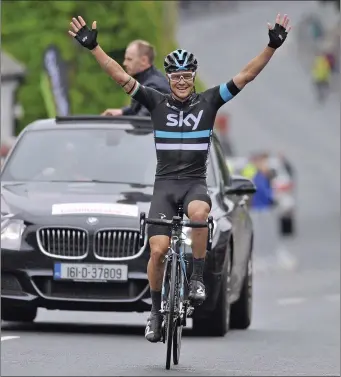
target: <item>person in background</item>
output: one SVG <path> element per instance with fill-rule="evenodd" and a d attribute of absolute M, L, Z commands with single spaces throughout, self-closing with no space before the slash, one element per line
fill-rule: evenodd
<path fill-rule="evenodd" d="M 248 179 L 253 180 L 253 179 L 257 172 L 257 170 L 252 160 L 254 159 L 252 157 L 248 162 L 243 168 L 241 172 L 241 175 Z"/>
<path fill-rule="evenodd" d="M 274 195 L 273 190 L 271 184 L 271 170 L 268 163 L 268 153 L 261 153 L 251 157 L 251 162 L 255 168 L 255 174 L 252 179 L 257 188 L 257 192 L 253 195 L 251 203 L 253 208 L 261 209 L 266 208 L 272 207 L 274 204 Z"/>
<path fill-rule="evenodd" d="M 318 102 L 323 103 L 328 95 L 330 88 L 331 68 L 330 63 L 325 53 L 321 51 L 321 53 L 317 54 L 314 60 L 312 70 L 311 72 L 312 76 L 313 83 L 315 87 Z"/>
<path fill-rule="evenodd" d="M 273 264 L 279 244 L 279 240 L 277 226 L 277 220 L 274 209 L 275 202 L 274 198 L 274 194 L 271 183 L 271 171 L 268 162 L 268 155 L 265 153 L 261 153 L 251 156 L 250 165 L 254 173 L 252 180 L 257 188 L 257 192 L 252 197 L 250 201 L 250 214 L 253 222 L 254 232 L 254 251 L 256 268 L 263 270 L 265 270 Z"/>
<path fill-rule="evenodd" d="M 128 46 L 125 53 L 125 58 L 123 64 L 126 72 L 139 82 L 142 85 L 156 90 L 165 94 L 170 92 L 170 88 L 166 77 L 154 66 L 155 52 L 154 47 L 146 41 L 140 40 L 133 40 Z M 132 99 L 130 105 L 121 109 L 114 109 L 110 108 L 105 110 L 101 115 L 108 116 L 148 116 L 150 115 L 148 110 L 138 102 Z"/>

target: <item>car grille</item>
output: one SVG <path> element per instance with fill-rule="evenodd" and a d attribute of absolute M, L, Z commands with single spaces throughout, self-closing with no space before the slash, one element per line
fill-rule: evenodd
<path fill-rule="evenodd" d="M 108 230 L 100 230 L 95 234 L 94 241 L 94 252 L 95 256 L 99 259 L 106 260 L 117 260 L 132 259 L 136 257 L 140 254 L 139 238 L 139 231 L 135 230 L 113 229 Z"/>
<path fill-rule="evenodd" d="M 40 250 L 45 254 L 49 256 L 64 259 L 82 259 L 87 256 L 89 248 L 89 239 L 87 231 L 79 228 L 61 227 L 46 227 L 38 229 L 37 233 L 37 240 Z"/>

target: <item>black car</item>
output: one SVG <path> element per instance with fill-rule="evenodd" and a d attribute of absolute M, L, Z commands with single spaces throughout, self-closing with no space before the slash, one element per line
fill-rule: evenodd
<path fill-rule="evenodd" d="M 150 310 L 151 304 L 146 270 L 149 257 L 149 247 L 147 239 L 143 247 L 139 248 L 139 213 L 148 211 L 152 197 L 156 160 L 152 125 L 150 118 L 80 116 L 35 121 L 23 130 L 11 152 L 6 158 L 1 175 L 1 320 L 30 322 L 34 320 L 39 307 L 55 310 L 65 310 L 145 312 Z M 231 178 L 218 140 L 214 135 L 210 151 L 207 180 L 213 205 L 212 209 L 215 225 L 213 248 L 208 254 L 205 275 L 208 297 L 204 304 L 195 311 L 193 319 L 194 330 L 200 332 L 203 328 L 211 334 L 224 335 L 230 325 L 236 328 L 247 328 L 251 322 L 252 280 L 252 225 L 245 203 L 246 195 L 255 191 L 252 182 L 242 177 Z M 190 254 L 190 229 L 185 229 L 187 239 L 183 245 Z"/>

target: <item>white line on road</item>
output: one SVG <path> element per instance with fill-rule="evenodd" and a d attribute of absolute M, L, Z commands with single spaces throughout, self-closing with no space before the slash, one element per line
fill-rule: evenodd
<path fill-rule="evenodd" d="M 2 337 L 1 338 L 1 342 L 3 341 L 15 339 L 20 338 L 19 336 L 4 336 Z"/>
<path fill-rule="evenodd" d="M 299 304 L 307 300 L 305 299 L 307 298 L 299 297 L 294 297 L 290 298 L 285 298 L 279 299 L 278 298 L 277 303 L 282 306 L 291 305 Z"/>

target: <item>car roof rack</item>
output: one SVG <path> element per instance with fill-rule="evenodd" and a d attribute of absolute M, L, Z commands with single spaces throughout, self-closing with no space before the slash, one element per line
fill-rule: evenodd
<path fill-rule="evenodd" d="M 63 123 L 76 122 L 94 122 L 94 121 L 102 123 L 112 123 L 113 125 L 116 123 L 128 123 L 136 127 L 148 128 L 152 128 L 152 123 L 150 117 L 130 116 L 111 116 L 89 115 L 71 115 L 69 116 L 56 116 L 55 120 L 57 124 Z"/>

